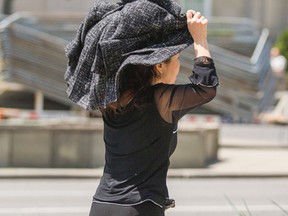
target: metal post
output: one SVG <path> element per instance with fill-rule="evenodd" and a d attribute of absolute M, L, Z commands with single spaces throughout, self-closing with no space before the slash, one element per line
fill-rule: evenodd
<path fill-rule="evenodd" d="M 41 113 L 43 111 L 44 105 L 44 96 L 42 91 L 36 91 L 35 93 L 34 108 L 37 113 Z"/>

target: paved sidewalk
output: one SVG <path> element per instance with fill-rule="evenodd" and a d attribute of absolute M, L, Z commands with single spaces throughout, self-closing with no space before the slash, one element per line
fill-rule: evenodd
<path fill-rule="evenodd" d="M 280 125 L 251 124 L 222 124 L 221 127 L 219 137 L 219 142 L 222 147 L 252 148 L 288 148 L 288 126 Z"/>
<path fill-rule="evenodd" d="M 219 160 L 217 163 L 213 164 L 206 168 L 196 169 L 170 169 L 168 175 L 171 178 L 232 178 L 279 177 L 288 177 L 288 148 L 232 148 L 222 147 L 219 151 Z M 103 170 L 102 168 L 96 169 L 66 169 L 28 168 L 0 168 L 0 178 L 100 178 Z"/>
<path fill-rule="evenodd" d="M 175 177 L 179 176 L 188 177 L 288 177 L 288 149 L 286 148 L 264 149 L 266 148 L 221 148 L 219 151 L 219 161 L 215 163 L 204 169 L 171 170 L 170 177 Z"/>

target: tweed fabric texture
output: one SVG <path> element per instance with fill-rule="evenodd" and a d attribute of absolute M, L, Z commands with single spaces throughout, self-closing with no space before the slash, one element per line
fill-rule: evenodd
<path fill-rule="evenodd" d="M 67 70 L 64 77 L 68 85 L 67 92 L 69 98 L 76 103 L 85 109 L 94 110 L 100 108 L 104 108 L 110 103 L 116 101 L 119 95 L 118 89 L 119 75 L 124 68 L 130 64 L 154 65 L 163 61 L 180 52 L 193 43 L 193 39 L 188 32 L 186 17 L 181 11 L 181 7 L 172 0 L 122 0 L 122 2 L 116 3 L 109 3 L 102 1 L 96 1 L 85 19 L 81 24 L 77 32 L 75 39 L 68 44 L 65 49 L 68 60 Z"/>

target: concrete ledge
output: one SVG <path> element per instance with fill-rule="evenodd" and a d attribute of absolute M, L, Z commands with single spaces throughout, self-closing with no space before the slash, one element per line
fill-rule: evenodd
<path fill-rule="evenodd" d="M 5 167 L 9 166 L 10 162 L 10 141 L 11 135 L 7 133 L 1 132 L 0 133 L 0 167 Z"/>
<path fill-rule="evenodd" d="M 171 158 L 171 168 L 204 168 L 212 162 L 218 161 L 218 148 L 219 150 L 218 139 L 219 130 L 220 126 L 219 123 L 205 123 L 201 122 L 196 123 L 192 123 L 188 121 L 180 121 L 178 125 L 178 144 L 176 150 Z"/>
<path fill-rule="evenodd" d="M 14 131 L 10 134 L 11 138 L 11 148 L 10 153 L 11 151 L 11 157 L 10 159 L 12 167 L 48 167 L 51 163 L 52 157 L 51 159 L 52 151 L 52 137 L 50 131 L 43 130 L 35 132 L 33 131 Z"/>
<path fill-rule="evenodd" d="M 94 168 L 103 167 L 105 158 L 105 148 L 103 138 L 103 124 L 102 119 L 85 120 L 68 122 L 40 120 L 20 121 L 13 122 L 9 121 L 0 121 L 0 167 L 19 167 L 42 168 Z M 218 135 L 219 125 L 207 124 L 193 124 L 185 122 L 180 122 L 178 134 L 178 146 L 171 159 L 171 168 L 196 168 L 205 167 L 211 161 L 217 160 L 218 148 Z"/>
<path fill-rule="evenodd" d="M 102 140 L 102 130 L 103 126 L 99 120 L 92 120 L 82 119 L 66 121 L 52 120 L 47 119 L 45 120 L 25 120 L 0 121 L 0 167 L 14 167 L 51 168 L 91 168 L 104 166 L 104 144 Z"/>

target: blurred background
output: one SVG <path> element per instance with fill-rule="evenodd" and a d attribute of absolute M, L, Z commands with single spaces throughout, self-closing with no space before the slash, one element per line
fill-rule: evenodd
<path fill-rule="evenodd" d="M 216 98 L 211 102 L 191 112 L 179 122 L 178 147 L 171 159 L 168 182 L 171 187 L 171 192 L 180 202 L 180 207 L 167 215 L 246 215 L 277 216 L 288 215 L 287 189 L 288 167 L 288 74 L 287 66 L 288 52 L 288 4 L 286 0 L 178 0 L 184 11 L 191 9 L 197 10 L 209 18 L 208 38 L 212 55 L 221 81 Z M 98 111 L 85 111 L 70 101 L 66 95 L 66 84 L 63 77 L 66 70 L 67 60 L 64 53 L 64 47 L 75 37 L 77 29 L 95 0 L 0 0 L 0 215 L 87 215 L 92 195 L 103 170 L 104 160 L 103 125 Z M 177 83 L 187 83 L 193 65 L 194 51 L 192 46 L 181 53 L 181 68 Z M 187 194 L 187 188 L 192 192 Z"/>
<path fill-rule="evenodd" d="M 66 70 L 67 61 L 64 51 L 65 46 L 75 37 L 77 29 L 89 10 L 94 0 L 0 0 L 0 143 L 1 153 L 0 166 L 5 167 L 72 167 L 93 168 L 103 166 L 104 152 L 102 137 L 102 123 L 99 111 L 85 111 L 68 99 L 66 93 L 66 84 L 63 77 Z M 211 52 L 216 64 L 218 74 L 221 80 L 216 98 L 211 102 L 191 112 L 179 123 L 183 130 L 183 135 L 179 136 L 180 142 L 190 144 L 194 138 L 194 143 L 199 143 L 199 149 L 195 151 L 194 162 L 187 154 L 187 161 L 182 160 L 186 147 L 178 151 L 172 160 L 172 167 L 204 167 L 212 161 L 217 161 L 220 147 L 229 146 L 288 146 L 288 83 L 287 61 L 288 49 L 288 5 L 286 0 L 243 0 L 239 1 L 223 0 L 178 0 L 184 12 L 191 8 L 199 11 L 209 18 L 209 40 Z M 181 67 L 177 82 L 186 83 L 191 72 L 194 55 L 193 45 L 181 53 Z M 203 151 L 201 158 L 199 151 Z"/>
<path fill-rule="evenodd" d="M 210 19 L 209 30 L 209 40 L 213 57 L 216 61 L 218 73 L 221 78 L 221 86 L 214 101 L 195 111 L 195 113 L 206 113 L 219 115 L 222 122 L 239 123 L 277 122 L 283 123 L 287 122 L 287 114 L 279 108 L 276 113 L 275 108 L 283 98 L 287 97 L 284 92 L 287 87 L 287 65 L 283 56 L 287 57 L 287 36 L 288 16 L 286 12 L 288 6 L 286 0 L 277 0 L 273 2 L 266 0 L 243 0 L 239 1 L 219 0 L 177 0 L 185 12 L 189 7 L 200 11 Z M 32 110 L 37 117 L 43 117 L 49 115 L 65 115 L 72 111 L 80 111 L 78 107 L 68 100 L 65 93 L 66 87 L 63 78 L 66 65 L 66 60 L 63 49 L 67 43 L 73 39 L 77 28 L 92 4 L 93 0 L 80 1 L 76 0 L 16 0 L 0 0 L 1 18 L 1 70 L 0 105 L 2 118 L 8 118 L 13 115 L 13 109 L 20 109 L 23 115 Z M 182 67 L 179 82 L 186 81 L 191 69 L 191 58 L 193 58 L 193 52 L 192 47 L 182 54 Z M 270 59 L 274 63 L 271 68 Z M 275 45 L 278 49 L 271 50 Z"/>

